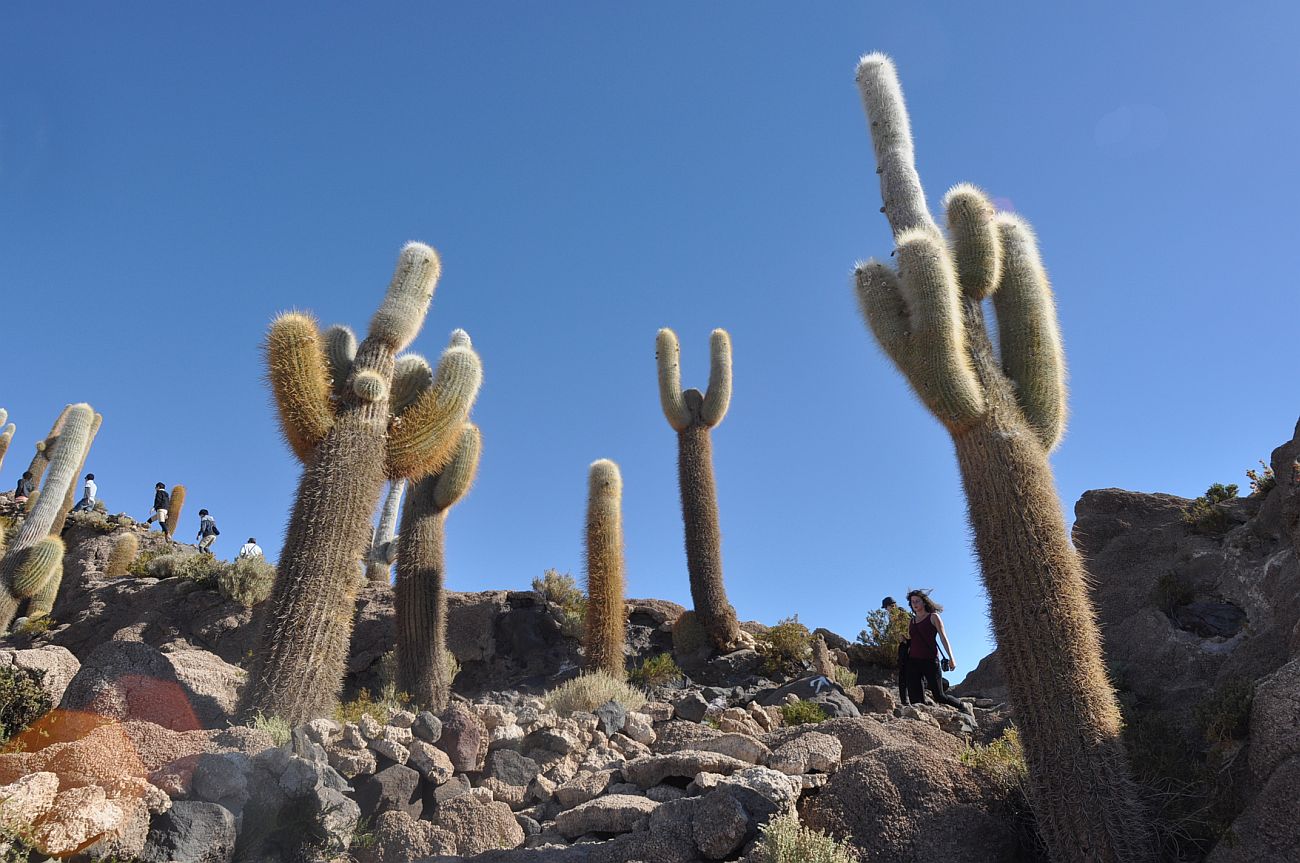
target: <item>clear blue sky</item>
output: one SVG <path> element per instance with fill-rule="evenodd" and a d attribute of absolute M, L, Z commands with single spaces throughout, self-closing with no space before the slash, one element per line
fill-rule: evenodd
<path fill-rule="evenodd" d="M 689 602 L 676 483 L 676 439 L 658 408 L 653 339 L 659 326 L 679 332 L 687 387 L 706 383 L 708 332 L 721 325 L 734 337 L 735 397 L 714 439 L 728 590 L 742 617 L 770 623 L 789 614 L 853 637 L 883 594 L 936 587 L 964 674 L 991 646 L 950 442 L 876 348 L 858 316 L 849 280 L 854 261 L 891 251 L 853 71 L 859 54 L 878 49 L 895 56 L 912 111 L 921 173 L 932 203 L 954 182 L 972 180 L 1034 222 L 1057 293 L 1072 382 L 1070 433 L 1053 460 L 1067 513 L 1084 489 L 1112 486 L 1195 496 L 1213 481 L 1233 482 L 1291 433 L 1298 139 L 1298 12 L 1288 3 L 1037 4 L 694 3 L 614 4 L 135 4 L 7 4 L 0 14 L 0 322 L 8 359 L 0 399 L 20 428 L 0 477 L 11 487 L 63 403 L 87 400 L 106 417 L 89 465 L 110 508 L 145 516 L 156 480 L 190 487 L 183 537 L 194 533 L 200 506 L 217 516 L 226 557 L 251 533 L 276 553 L 300 468 L 278 438 L 258 350 L 267 321 L 289 306 L 362 329 L 382 295 L 400 244 L 418 238 L 441 250 L 445 271 L 417 349 L 435 357 L 455 326 L 471 332 L 487 373 L 475 415 L 486 441 L 478 484 L 448 523 L 450 587 L 523 589 L 549 566 L 580 575 L 587 464 L 606 456 L 623 466 L 629 593 Z"/>

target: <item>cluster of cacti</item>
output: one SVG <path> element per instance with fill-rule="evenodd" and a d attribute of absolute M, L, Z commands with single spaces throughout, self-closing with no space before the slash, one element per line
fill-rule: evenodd
<path fill-rule="evenodd" d="M 168 515 L 163 529 L 166 535 L 174 538 L 180 523 L 181 514 L 186 498 L 186 486 L 177 483 L 172 489 L 169 496 L 169 505 L 167 509 Z"/>
<path fill-rule="evenodd" d="M 365 576 L 367 581 L 388 584 L 392 565 L 397 556 L 396 529 L 402 498 L 406 488 L 406 480 L 400 478 L 391 482 L 381 510 L 380 520 L 375 532 L 365 562 Z M 395 389 L 393 404 L 397 405 L 397 393 Z M 405 380 L 396 376 L 394 380 Z"/>
<path fill-rule="evenodd" d="M 626 677 L 624 651 L 626 624 L 624 551 L 621 508 L 622 480 L 618 465 L 606 458 L 592 463 L 589 470 L 588 499 L 585 535 L 587 599 L 583 640 L 586 669 L 600 670 L 620 679 Z"/>
<path fill-rule="evenodd" d="M 129 529 L 118 533 L 111 547 L 105 570 L 105 576 L 111 578 L 123 576 L 127 574 L 131 565 L 136 559 L 139 548 L 139 542 L 135 533 Z"/>
<path fill-rule="evenodd" d="M 442 470 L 413 483 L 402 511 L 397 555 L 395 605 L 397 631 L 395 687 L 423 708 L 440 712 L 448 706 L 454 661 L 446 645 L 445 522 L 449 509 L 467 493 L 475 477 L 482 447 L 480 430 L 466 422 L 451 460 Z"/>
<path fill-rule="evenodd" d="M 9 447 L 16 429 L 15 424 L 7 422 L 8 418 L 7 410 L 0 408 L 0 466 L 3 465 L 4 457 Z"/>
<path fill-rule="evenodd" d="M 468 345 L 454 345 L 445 351 L 434 374 L 421 376 L 427 365 L 396 379 L 397 355 L 419 334 L 440 272 L 437 255 L 427 246 L 413 242 L 404 247 L 385 300 L 372 319 L 367 337 L 359 344 L 341 327 L 323 338 L 313 318 L 297 312 L 281 315 L 270 327 L 266 349 L 269 377 L 287 442 L 305 465 L 260 638 L 241 701 L 241 713 L 272 715 L 297 723 L 331 713 L 344 677 L 358 584 L 357 569 L 369 539 L 370 522 L 385 479 L 418 479 L 443 469 L 450 462 L 481 381 L 480 360 Z M 401 412 L 391 410 L 393 392 L 414 392 Z"/>
<path fill-rule="evenodd" d="M 102 423 L 102 415 L 96 413 L 93 419 L 89 437 L 83 449 L 74 480 L 69 486 L 64 495 L 63 503 L 50 529 L 50 533 L 54 535 L 60 535 L 68 515 L 75 503 L 79 487 L 79 480 L 83 473 L 90 449 Z"/>
<path fill-rule="evenodd" d="M 1083 567 L 1068 537 L 1047 456 L 1062 434 L 1065 410 L 1064 364 L 1052 295 L 1030 228 L 1016 216 L 998 214 L 980 191 L 966 184 L 950 190 L 944 202 L 949 230 L 947 241 L 930 216 L 915 166 L 908 118 L 893 63 L 875 53 L 862 59 L 856 74 L 870 124 L 886 216 L 895 235 L 897 270 L 873 260 L 857 268 L 857 293 L 870 330 L 922 400 L 949 430 L 956 448 L 995 633 L 1029 767 L 1031 801 L 1052 860 L 1122 861 L 1151 859 L 1150 833 L 1130 776 L 1120 738 L 1120 711 L 1102 659 L 1101 641 Z M 983 300 L 991 296 L 997 317 L 999 351 L 994 350 L 985 322 Z"/>
<path fill-rule="evenodd" d="M 96 419 L 90 405 L 78 404 L 67 407 L 60 418 L 61 427 L 56 440 L 41 453 L 48 457 L 48 471 L 39 500 L 10 541 L 0 564 L 0 633 L 6 632 L 23 600 L 30 599 L 29 616 L 39 616 L 51 609 L 62 575 L 62 541 L 50 535 L 50 529 L 59 513 L 68 488 L 75 480 Z"/>
<path fill-rule="evenodd" d="M 679 481 L 689 579 L 695 615 L 716 649 L 726 651 L 735 648 L 740 640 L 740 631 L 734 610 L 727 600 L 723 579 L 720 526 L 711 450 L 711 429 L 721 422 L 728 410 L 732 388 L 731 340 L 724 330 L 716 328 L 710 336 L 710 374 L 707 390 L 702 394 L 696 389 L 681 391 L 678 339 L 671 329 L 659 330 L 656 346 L 660 397 L 663 411 L 671 427 L 678 433 L 679 455 Z"/>

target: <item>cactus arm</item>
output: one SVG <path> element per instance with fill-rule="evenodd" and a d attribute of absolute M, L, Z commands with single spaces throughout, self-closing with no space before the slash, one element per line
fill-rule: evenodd
<path fill-rule="evenodd" d="M 110 550 L 109 557 L 104 571 L 105 577 L 112 578 L 120 577 L 127 574 L 131 565 L 137 557 L 139 546 L 138 538 L 134 532 L 128 530 L 119 533 Z"/>
<path fill-rule="evenodd" d="M 428 362 L 422 356 L 415 354 L 407 354 L 398 358 L 395 369 L 390 404 L 390 414 L 399 415 L 417 399 L 421 393 L 432 385 L 433 372 Z"/>
<path fill-rule="evenodd" d="M 385 299 L 371 320 L 368 337 L 382 341 L 394 353 L 401 351 L 413 340 L 423 324 L 440 274 L 440 262 L 435 250 L 421 243 L 413 242 L 403 247 Z"/>
<path fill-rule="evenodd" d="M 15 433 L 17 427 L 12 423 L 7 423 L 0 432 L 0 466 L 2 466 L 5 455 Z"/>
<path fill-rule="evenodd" d="M 413 404 L 390 424 L 387 454 L 387 471 L 390 478 L 403 477 L 417 479 L 442 470 L 451 459 L 463 424 L 468 416 L 482 381 L 481 360 L 471 347 L 453 346 L 444 351 L 436 369 L 432 385 L 419 395 Z"/>
<path fill-rule="evenodd" d="M 0 427 L 6 424 L 8 420 L 8 413 L 6 408 L 0 408 Z"/>
<path fill-rule="evenodd" d="M 671 329 L 665 328 L 658 331 L 656 339 L 656 354 L 660 400 L 665 417 L 672 428 L 680 433 L 691 423 L 691 416 L 686 406 L 681 386 L 680 367 L 680 349 L 677 337 Z"/>
<path fill-rule="evenodd" d="M 352 330 L 344 325 L 332 325 L 323 335 L 324 348 L 330 377 L 332 381 L 332 390 L 336 396 L 341 396 L 351 375 L 352 366 L 357 350 L 357 340 Z"/>
<path fill-rule="evenodd" d="M 996 222 L 994 208 L 982 191 L 970 184 L 962 183 L 948 190 L 943 202 L 956 272 L 965 295 L 981 300 L 992 294 L 1000 282 L 1002 243 Z"/>
<path fill-rule="evenodd" d="M 295 311 L 281 314 L 273 323 L 268 332 L 265 347 L 268 376 L 279 413 L 282 434 L 300 461 L 307 463 L 313 451 L 334 424 L 334 413 L 330 401 L 331 384 L 317 324 L 310 316 Z"/>
<path fill-rule="evenodd" d="M 618 467 L 613 461 L 602 459 L 593 463 L 589 470 L 588 504 L 585 537 L 587 597 L 584 632 L 585 664 L 589 670 L 602 670 L 620 680 L 625 676 L 624 648 L 626 623 L 625 592 L 625 569 L 621 512 L 622 479 Z"/>
<path fill-rule="evenodd" d="M 67 405 L 61 412 L 45 439 L 36 443 L 35 448 L 36 452 L 28 468 L 32 475 L 31 480 L 34 485 L 39 486 L 71 409 L 73 405 Z"/>
<path fill-rule="evenodd" d="M 465 423 L 452 458 L 445 468 L 437 475 L 433 491 L 433 499 L 436 507 L 445 510 L 461 500 L 468 492 L 476 475 L 482 449 L 482 439 L 480 429 L 472 423 Z"/>
<path fill-rule="evenodd" d="M 89 436 L 84 449 L 74 478 L 74 482 L 70 483 L 64 497 L 63 505 L 51 526 L 50 533 L 54 535 L 61 534 L 68 515 L 75 504 L 78 487 L 78 479 L 83 476 L 88 455 L 103 419 L 101 414 L 95 413 Z"/>
<path fill-rule="evenodd" d="M 732 354 L 729 334 L 724 329 L 715 329 L 710 335 L 710 377 L 700 411 L 700 418 L 707 426 L 716 427 L 725 416 L 728 409 L 732 391 Z"/>
<path fill-rule="evenodd" d="M 1054 449 L 1064 432 L 1066 417 L 1065 360 L 1054 301 L 1047 275 L 1041 261 L 1032 229 L 1023 220 L 1004 214 L 997 218 L 1004 262 L 1000 283 L 993 298 L 997 320 L 1002 369 L 1014 385 L 1017 401 L 1027 421 L 1047 451 Z"/>
<path fill-rule="evenodd" d="M 920 179 L 916 168 L 910 121 L 894 65 L 886 55 L 874 52 L 861 58 L 857 70 L 857 82 L 869 123 L 881 188 L 882 208 L 896 237 L 908 229 L 925 228 L 937 234 L 938 229 L 928 209 Z"/>
<path fill-rule="evenodd" d="M 13 583 L 14 593 L 20 597 L 31 598 L 36 596 L 46 584 L 56 568 L 60 568 L 65 549 L 63 541 L 58 536 L 47 536 L 40 540 L 28 550 L 16 567 Z"/>

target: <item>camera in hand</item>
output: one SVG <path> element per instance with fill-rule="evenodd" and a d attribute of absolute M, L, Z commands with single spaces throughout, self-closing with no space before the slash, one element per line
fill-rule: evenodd
<path fill-rule="evenodd" d="M 946 672 L 952 670 L 952 664 L 951 660 L 946 657 L 941 659 L 941 667 L 942 671 Z"/>

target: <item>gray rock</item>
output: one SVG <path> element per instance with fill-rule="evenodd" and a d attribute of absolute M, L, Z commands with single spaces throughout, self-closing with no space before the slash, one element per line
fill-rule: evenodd
<path fill-rule="evenodd" d="M 622 730 L 627 716 L 626 708 L 616 700 L 611 700 L 598 707 L 594 712 L 599 722 L 599 728 L 607 737 L 611 737 Z"/>
<path fill-rule="evenodd" d="M 352 779 L 374 773 L 377 768 L 377 759 L 375 753 L 368 749 L 350 749 L 338 748 L 329 751 L 329 759 L 331 766 L 347 779 Z"/>
<path fill-rule="evenodd" d="M 625 778 L 644 789 L 659 784 L 670 777 L 689 780 L 702 772 L 730 774 L 752 766 L 748 763 L 719 753 L 685 750 L 669 754 L 647 756 L 629 761 L 621 768 Z"/>
<path fill-rule="evenodd" d="M 313 761 L 301 757 L 293 756 L 279 778 L 279 786 L 289 799 L 298 799 L 314 794 L 316 790 L 322 783 L 321 766 Z"/>
<path fill-rule="evenodd" d="M 489 746 L 489 733 L 485 725 L 474 712 L 459 704 L 452 704 L 442 717 L 442 732 L 436 744 L 449 758 L 457 771 L 476 772 L 482 770 Z"/>
<path fill-rule="evenodd" d="M 741 845 L 750 830 L 749 814 L 737 798 L 723 790 L 715 790 L 704 796 L 692 815 L 692 827 L 695 843 L 702 856 L 711 860 L 721 860 L 727 857 Z"/>
<path fill-rule="evenodd" d="M 192 795 L 199 800 L 219 804 L 234 812 L 240 811 L 250 795 L 248 786 L 250 766 L 250 758 L 240 753 L 213 754 L 209 753 L 199 756 L 195 764 L 192 783 Z"/>
<path fill-rule="evenodd" d="M 442 724 L 438 717 L 428 711 L 423 711 L 415 717 L 412 727 L 415 736 L 429 743 L 437 743 L 442 733 Z"/>
<path fill-rule="evenodd" d="M 52 704 L 59 705 L 69 684 L 79 671 L 80 663 L 68 648 L 55 645 L 47 645 L 29 649 L 0 649 L 0 667 L 13 667 L 40 676 L 40 686 L 50 698 Z"/>
<path fill-rule="evenodd" d="M 616 775 L 614 770 L 581 773 L 555 788 L 553 796 L 560 806 L 566 809 L 578 806 L 603 794 L 608 790 Z"/>
<path fill-rule="evenodd" d="M 560 813 L 556 820 L 556 828 L 567 838 L 572 839 L 590 832 L 605 833 L 622 833 L 634 830 L 641 821 L 649 816 L 659 804 L 643 796 L 609 795 L 591 800 L 574 808 Z"/>
<path fill-rule="evenodd" d="M 325 845 L 345 849 L 349 847 L 360 817 L 360 810 L 356 802 L 334 789 L 322 785 L 311 799 L 314 804 L 313 810 L 318 830 L 322 833 Z"/>
<path fill-rule="evenodd" d="M 716 787 L 718 791 L 724 792 L 737 799 L 750 815 L 764 821 L 772 816 L 793 812 L 802 789 L 798 779 L 765 767 L 748 767 L 720 780 Z"/>
<path fill-rule="evenodd" d="M 233 858 L 236 836 L 236 823 L 233 813 L 214 803 L 198 801 L 175 801 L 167 812 L 155 817 L 145 847 L 140 856 L 141 863 L 228 863 Z"/>
<path fill-rule="evenodd" d="M 773 769 L 789 775 L 799 775 L 812 772 L 831 773 L 839 766 L 842 755 L 842 743 L 836 738 L 826 734 L 810 731 L 780 745 L 768 756 L 767 765 Z"/>
<path fill-rule="evenodd" d="M 454 769 L 449 759 L 445 753 L 432 744 L 420 739 L 411 741 L 407 765 L 417 769 L 427 782 L 437 785 L 444 783 L 453 775 Z"/>
<path fill-rule="evenodd" d="M 674 703 L 674 709 L 678 717 L 691 722 L 698 722 L 702 720 L 708 708 L 708 702 L 699 692 L 692 690 L 687 693 L 680 699 Z"/>
<path fill-rule="evenodd" d="M 462 774 L 457 774 L 447 781 L 439 785 L 434 791 L 434 799 L 439 804 L 469 793 L 472 787 L 468 777 Z"/>
<path fill-rule="evenodd" d="M 356 782 L 354 796 L 363 816 L 372 817 L 385 811 L 401 811 L 416 819 L 420 816 L 423 806 L 422 800 L 418 792 L 420 775 L 416 770 L 402 765 L 394 764 Z"/>

